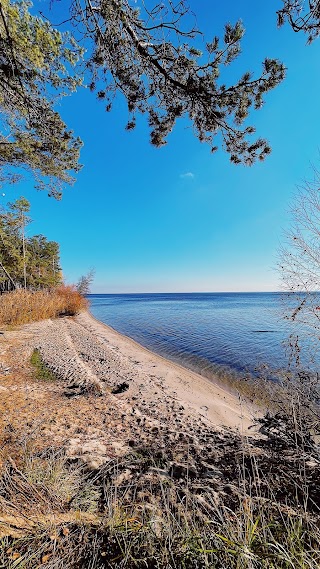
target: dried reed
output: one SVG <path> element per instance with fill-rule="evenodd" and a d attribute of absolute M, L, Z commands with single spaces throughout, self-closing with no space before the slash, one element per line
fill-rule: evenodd
<path fill-rule="evenodd" d="M 35 321 L 57 317 L 63 315 L 74 315 L 87 308 L 88 304 L 86 299 L 72 286 L 63 285 L 57 288 L 50 290 L 33 291 L 20 289 L 13 292 L 2 295 L 0 299 L 0 324 L 3 326 L 13 326 L 25 324 Z"/>

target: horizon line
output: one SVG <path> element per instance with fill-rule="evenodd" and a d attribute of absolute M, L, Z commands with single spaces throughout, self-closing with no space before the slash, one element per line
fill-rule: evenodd
<path fill-rule="evenodd" d="M 108 294 L 112 294 L 110 295 L 119 294 L 117 295 L 124 294 L 122 295 L 129 294 L 137 294 L 135 295 L 144 294 L 257 294 L 266 293 L 268 294 L 283 293 L 302 292 L 300 291 L 273 290 L 272 291 L 268 290 L 241 291 L 231 291 L 225 290 L 227 291 L 155 291 L 148 291 L 116 292 L 91 292 L 87 295 Z M 309 291 L 312 292 L 320 292 L 318 291 Z"/>

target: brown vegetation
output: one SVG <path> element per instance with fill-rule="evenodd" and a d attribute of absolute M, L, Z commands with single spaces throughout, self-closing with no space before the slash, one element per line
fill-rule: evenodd
<path fill-rule="evenodd" d="M 170 447 L 160 456 L 156 445 L 147 448 L 137 445 L 131 453 L 119 460 L 113 460 L 92 473 L 50 449 L 33 454 L 30 448 L 20 458 L 19 468 L 10 458 L 3 466 L 0 479 L 0 567 L 33 569 L 37 567 L 69 569 L 102 568 L 119 569 L 202 569 L 206 567 L 214 569 L 318 569 L 320 559 L 319 546 L 319 509 L 316 489 L 320 466 L 300 456 L 308 449 L 296 447 L 290 449 L 284 436 L 280 450 L 274 443 L 273 437 L 268 437 L 259 445 L 245 444 L 231 434 L 224 436 L 220 460 L 213 466 L 209 455 L 196 457 L 197 474 L 192 465 L 178 465 L 174 462 L 176 450 Z M 212 471 L 209 479 L 202 468 L 203 464 Z M 219 470 L 225 480 L 219 482 Z"/>
<path fill-rule="evenodd" d="M 73 286 L 62 285 L 49 291 L 49 290 L 32 291 L 20 289 L 10 293 L 1 296 L 0 301 L 0 324 L 6 326 L 13 326 L 26 324 L 35 321 L 66 315 L 72 316 L 89 307 L 87 301 Z"/>

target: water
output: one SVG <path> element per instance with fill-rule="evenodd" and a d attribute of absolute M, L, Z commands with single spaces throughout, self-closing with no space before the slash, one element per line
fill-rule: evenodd
<path fill-rule="evenodd" d="M 278 293 L 172 293 L 170 294 L 103 294 L 89 295 L 91 312 L 96 318 L 157 353 L 208 376 L 218 372 L 259 375 L 267 367 L 273 370 L 287 367 L 287 355 L 283 343 L 292 331 L 292 325 L 283 319 L 284 309 L 282 296 Z"/>

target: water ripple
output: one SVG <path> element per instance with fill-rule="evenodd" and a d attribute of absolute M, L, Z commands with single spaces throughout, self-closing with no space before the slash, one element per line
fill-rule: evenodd
<path fill-rule="evenodd" d="M 95 317 L 156 352 L 205 374 L 220 368 L 231 370 L 241 374 L 249 372 L 256 375 L 257 368 L 267 365 L 274 369 L 286 367 L 287 359 L 283 344 L 292 330 L 283 318 L 283 304 L 278 293 L 192 293 L 188 294 L 160 294 L 90 295 L 91 311 Z"/>

